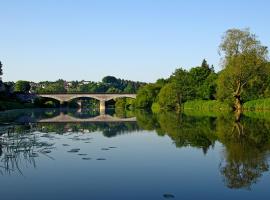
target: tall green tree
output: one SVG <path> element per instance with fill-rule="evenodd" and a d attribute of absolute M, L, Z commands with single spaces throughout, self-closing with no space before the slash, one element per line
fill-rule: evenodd
<path fill-rule="evenodd" d="M 102 80 L 103 83 L 112 84 L 117 84 L 118 83 L 118 79 L 116 77 L 112 76 L 105 76 Z"/>
<path fill-rule="evenodd" d="M 267 56 L 268 52 L 267 47 L 263 46 L 256 36 L 247 29 L 239 30 L 241 29 L 229 29 L 224 35 L 221 42 L 220 47 L 220 52 L 223 57 L 223 68 L 224 68 L 220 74 L 218 82 L 218 97 L 223 100 L 228 99 L 234 102 L 234 107 L 236 111 L 241 111 L 242 105 L 241 98 L 242 92 L 246 90 L 249 82 L 256 77 L 260 76 L 263 72 L 267 61 Z"/>
<path fill-rule="evenodd" d="M 29 93 L 29 91 L 31 87 L 29 82 L 27 81 L 20 80 L 16 82 L 14 90 L 16 92 L 25 93 Z"/>
<path fill-rule="evenodd" d="M 179 105 L 188 100 L 194 99 L 196 96 L 196 91 L 193 84 L 194 79 L 193 81 L 192 77 L 189 72 L 181 68 L 178 69 L 177 68 L 170 78 L 169 82 L 174 83 L 176 88 L 177 94 L 179 101 Z"/>
<path fill-rule="evenodd" d="M 209 65 L 206 60 L 207 59 L 203 59 L 201 66 L 203 68 L 209 69 Z"/>
<path fill-rule="evenodd" d="M 178 93 L 182 91 L 179 91 L 176 84 L 174 83 L 169 83 L 162 87 L 158 95 L 158 103 L 161 107 L 162 108 L 168 110 L 179 110 L 180 108 L 181 103 L 182 99 L 181 99 L 182 97 L 180 93 Z"/>

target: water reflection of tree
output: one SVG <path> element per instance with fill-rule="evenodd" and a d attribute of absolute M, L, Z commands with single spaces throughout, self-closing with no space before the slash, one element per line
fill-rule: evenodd
<path fill-rule="evenodd" d="M 14 125 L 5 129 L 5 133 L 1 133 L 0 140 L 0 172 L 3 176 L 6 172 L 7 174 L 16 173 L 23 175 L 22 166 L 31 166 L 36 167 L 36 163 L 35 158 L 42 154 L 46 154 L 47 150 L 53 148 L 53 145 L 46 142 L 40 142 L 36 134 L 32 134 L 28 131 L 31 130 L 30 126 L 20 125 Z"/>
<path fill-rule="evenodd" d="M 148 130 L 152 130 L 156 129 L 159 135 L 163 135 L 166 134 L 173 140 L 177 147 L 181 147 L 190 146 L 202 149 L 206 154 L 208 148 L 214 145 L 216 141 L 221 142 L 225 148 L 223 153 L 224 159 L 220 164 L 220 172 L 224 179 L 224 183 L 230 188 L 245 188 L 249 189 L 251 185 L 257 182 L 264 172 L 268 171 L 269 167 L 267 160 L 269 149 L 270 151 L 270 121 L 262 119 L 250 118 L 244 117 L 235 121 L 235 116 L 227 115 L 224 116 L 219 114 L 217 117 L 203 117 L 203 115 L 199 115 L 196 112 L 196 116 L 172 113 L 161 113 L 152 115 L 144 112 L 138 112 L 136 115 L 139 125 L 143 128 Z"/>
<path fill-rule="evenodd" d="M 209 147 L 213 146 L 216 139 L 214 132 L 214 121 L 212 117 L 205 117 L 207 118 L 201 117 L 199 118 L 189 117 L 183 114 L 176 113 L 172 112 L 165 112 L 154 115 L 148 114 L 143 113 L 145 112 L 141 112 L 136 115 L 139 126 L 143 128 L 148 130 L 152 130 L 156 129 L 159 135 L 168 135 L 174 142 L 177 147 L 181 147 L 190 146 L 202 149 L 205 154 L 209 148 Z"/>
<path fill-rule="evenodd" d="M 268 122 L 264 120 L 245 118 L 247 117 L 241 119 L 241 123 L 239 120 L 235 121 L 234 120 L 218 119 L 218 132 L 219 140 L 222 142 L 226 149 L 224 153 L 224 160 L 220 166 L 220 171 L 224 178 L 225 184 L 230 188 L 245 188 L 250 189 L 252 184 L 256 183 L 263 173 L 264 172 L 268 171 L 269 167 L 267 160 L 268 153 L 270 149 L 270 135 L 268 130 L 269 124 Z M 228 127 L 232 127 L 232 131 L 228 131 Z"/>

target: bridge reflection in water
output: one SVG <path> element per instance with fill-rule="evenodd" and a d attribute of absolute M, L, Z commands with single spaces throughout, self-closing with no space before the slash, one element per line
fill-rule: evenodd
<path fill-rule="evenodd" d="M 136 117 L 126 118 L 122 118 L 116 117 L 106 114 L 102 114 L 94 117 L 88 118 L 77 118 L 61 112 L 60 115 L 51 118 L 41 119 L 37 121 L 41 123 L 48 122 L 48 123 L 63 122 L 134 122 L 136 121 Z"/>

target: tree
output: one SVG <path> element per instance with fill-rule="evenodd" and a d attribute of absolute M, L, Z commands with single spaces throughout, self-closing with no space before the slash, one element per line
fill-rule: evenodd
<path fill-rule="evenodd" d="M 3 70 L 2 69 L 3 66 L 0 60 L 0 76 L 4 75 L 3 74 Z"/>
<path fill-rule="evenodd" d="M 169 82 L 174 83 L 176 88 L 177 96 L 178 94 L 179 105 L 180 105 L 186 101 L 188 100 L 195 99 L 196 97 L 196 91 L 194 87 L 193 86 L 193 81 L 191 76 L 189 72 L 181 68 L 179 68 L 174 72 L 170 78 Z"/>
<path fill-rule="evenodd" d="M 161 78 L 157 80 L 155 84 L 160 85 L 162 87 L 169 82 L 167 81 L 169 80 Z"/>
<path fill-rule="evenodd" d="M 129 83 L 128 83 L 123 92 L 126 93 L 135 93 L 135 89 L 132 84 L 131 82 Z"/>
<path fill-rule="evenodd" d="M 218 97 L 223 100 L 226 99 L 234 100 L 234 107 L 236 111 L 241 111 L 242 107 L 241 96 L 243 91 L 246 90 L 249 82 L 251 80 L 255 77 L 260 75 L 267 62 L 267 53 L 268 55 L 267 47 L 261 45 L 261 43 L 254 34 L 250 33 L 249 29 L 229 29 L 225 34 L 222 39 L 220 46 L 220 51 L 223 56 L 223 68 L 224 68 L 220 74 L 218 82 Z"/>
<path fill-rule="evenodd" d="M 210 100 L 214 100 L 216 97 L 216 89 L 217 85 L 216 81 L 218 76 L 216 73 L 212 73 L 208 75 L 208 76 L 201 86 L 200 86 L 198 91 L 198 95 L 201 99 Z"/>
<path fill-rule="evenodd" d="M 202 68 L 209 69 L 209 65 L 206 60 L 207 59 L 203 59 L 201 66 Z"/>
<path fill-rule="evenodd" d="M 153 102 L 156 102 L 158 94 L 161 88 L 159 85 L 153 84 L 147 84 L 139 89 L 137 94 L 135 102 L 135 106 L 139 108 L 151 108 Z"/>
<path fill-rule="evenodd" d="M 195 93 L 194 99 L 204 99 L 204 96 L 202 94 L 202 87 L 203 87 L 205 82 L 210 74 L 211 74 L 211 70 L 208 67 L 208 63 L 207 66 L 197 67 L 192 68 L 189 72 L 190 80 L 191 87 L 194 89 Z"/>
<path fill-rule="evenodd" d="M 177 89 L 177 85 L 174 83 L 168 83 L 161 89 L 158 95 L 158 103 L 161 107 L 162 108 L 168 110 L 177 110 L 180 108 L 181 102 L 181 95 L 179 95 L 179 93 Z"/>
<path fill-rule="evenodd" d="M 113 76 L 105 76 L 102 80 L 103 83 L 112 84 L 113 85 L 118 83 L 118 79 Z"/>
<path fill-rule="evenodd" d="M 14 91 L 16 92 L 25 93 L 29 93 L 29 91 L 31 87 L 29 82 L 27 81 L 20 80 L 16 82 Z"/>

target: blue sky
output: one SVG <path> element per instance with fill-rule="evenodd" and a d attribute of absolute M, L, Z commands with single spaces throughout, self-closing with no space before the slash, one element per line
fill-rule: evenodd
<path fill-rule="evenodd" d="M 115 0 L 111 1 L 99 0 L 95 1 L 85 0 L 0 0 L 0 59 L 4 65 L 4 81 L 31 80 L 35 81 L 46 80 L 56 80 L 60 78 L 68 80 L 89 80 L 98 81 L 107 75 L 112 75 L 120 78 L 150 82 L 162 77 L 166 78 L 178 67 L 189 68 L 200 64 L 203 58 L 207 59 L 210 64 L 214 64 L 216 70 L 220 70 L 219 63 L 218 46 L 225 31 L 230 28 L 244 28 L 248 27 L 257 35 L 264 45 L 270 46 L 270 30 L 269 26 L 270 12 L 270 0 L 206 0 L 202 1 L 196 0 L 162 0 L 141 0 L 126 1 Z"/>

